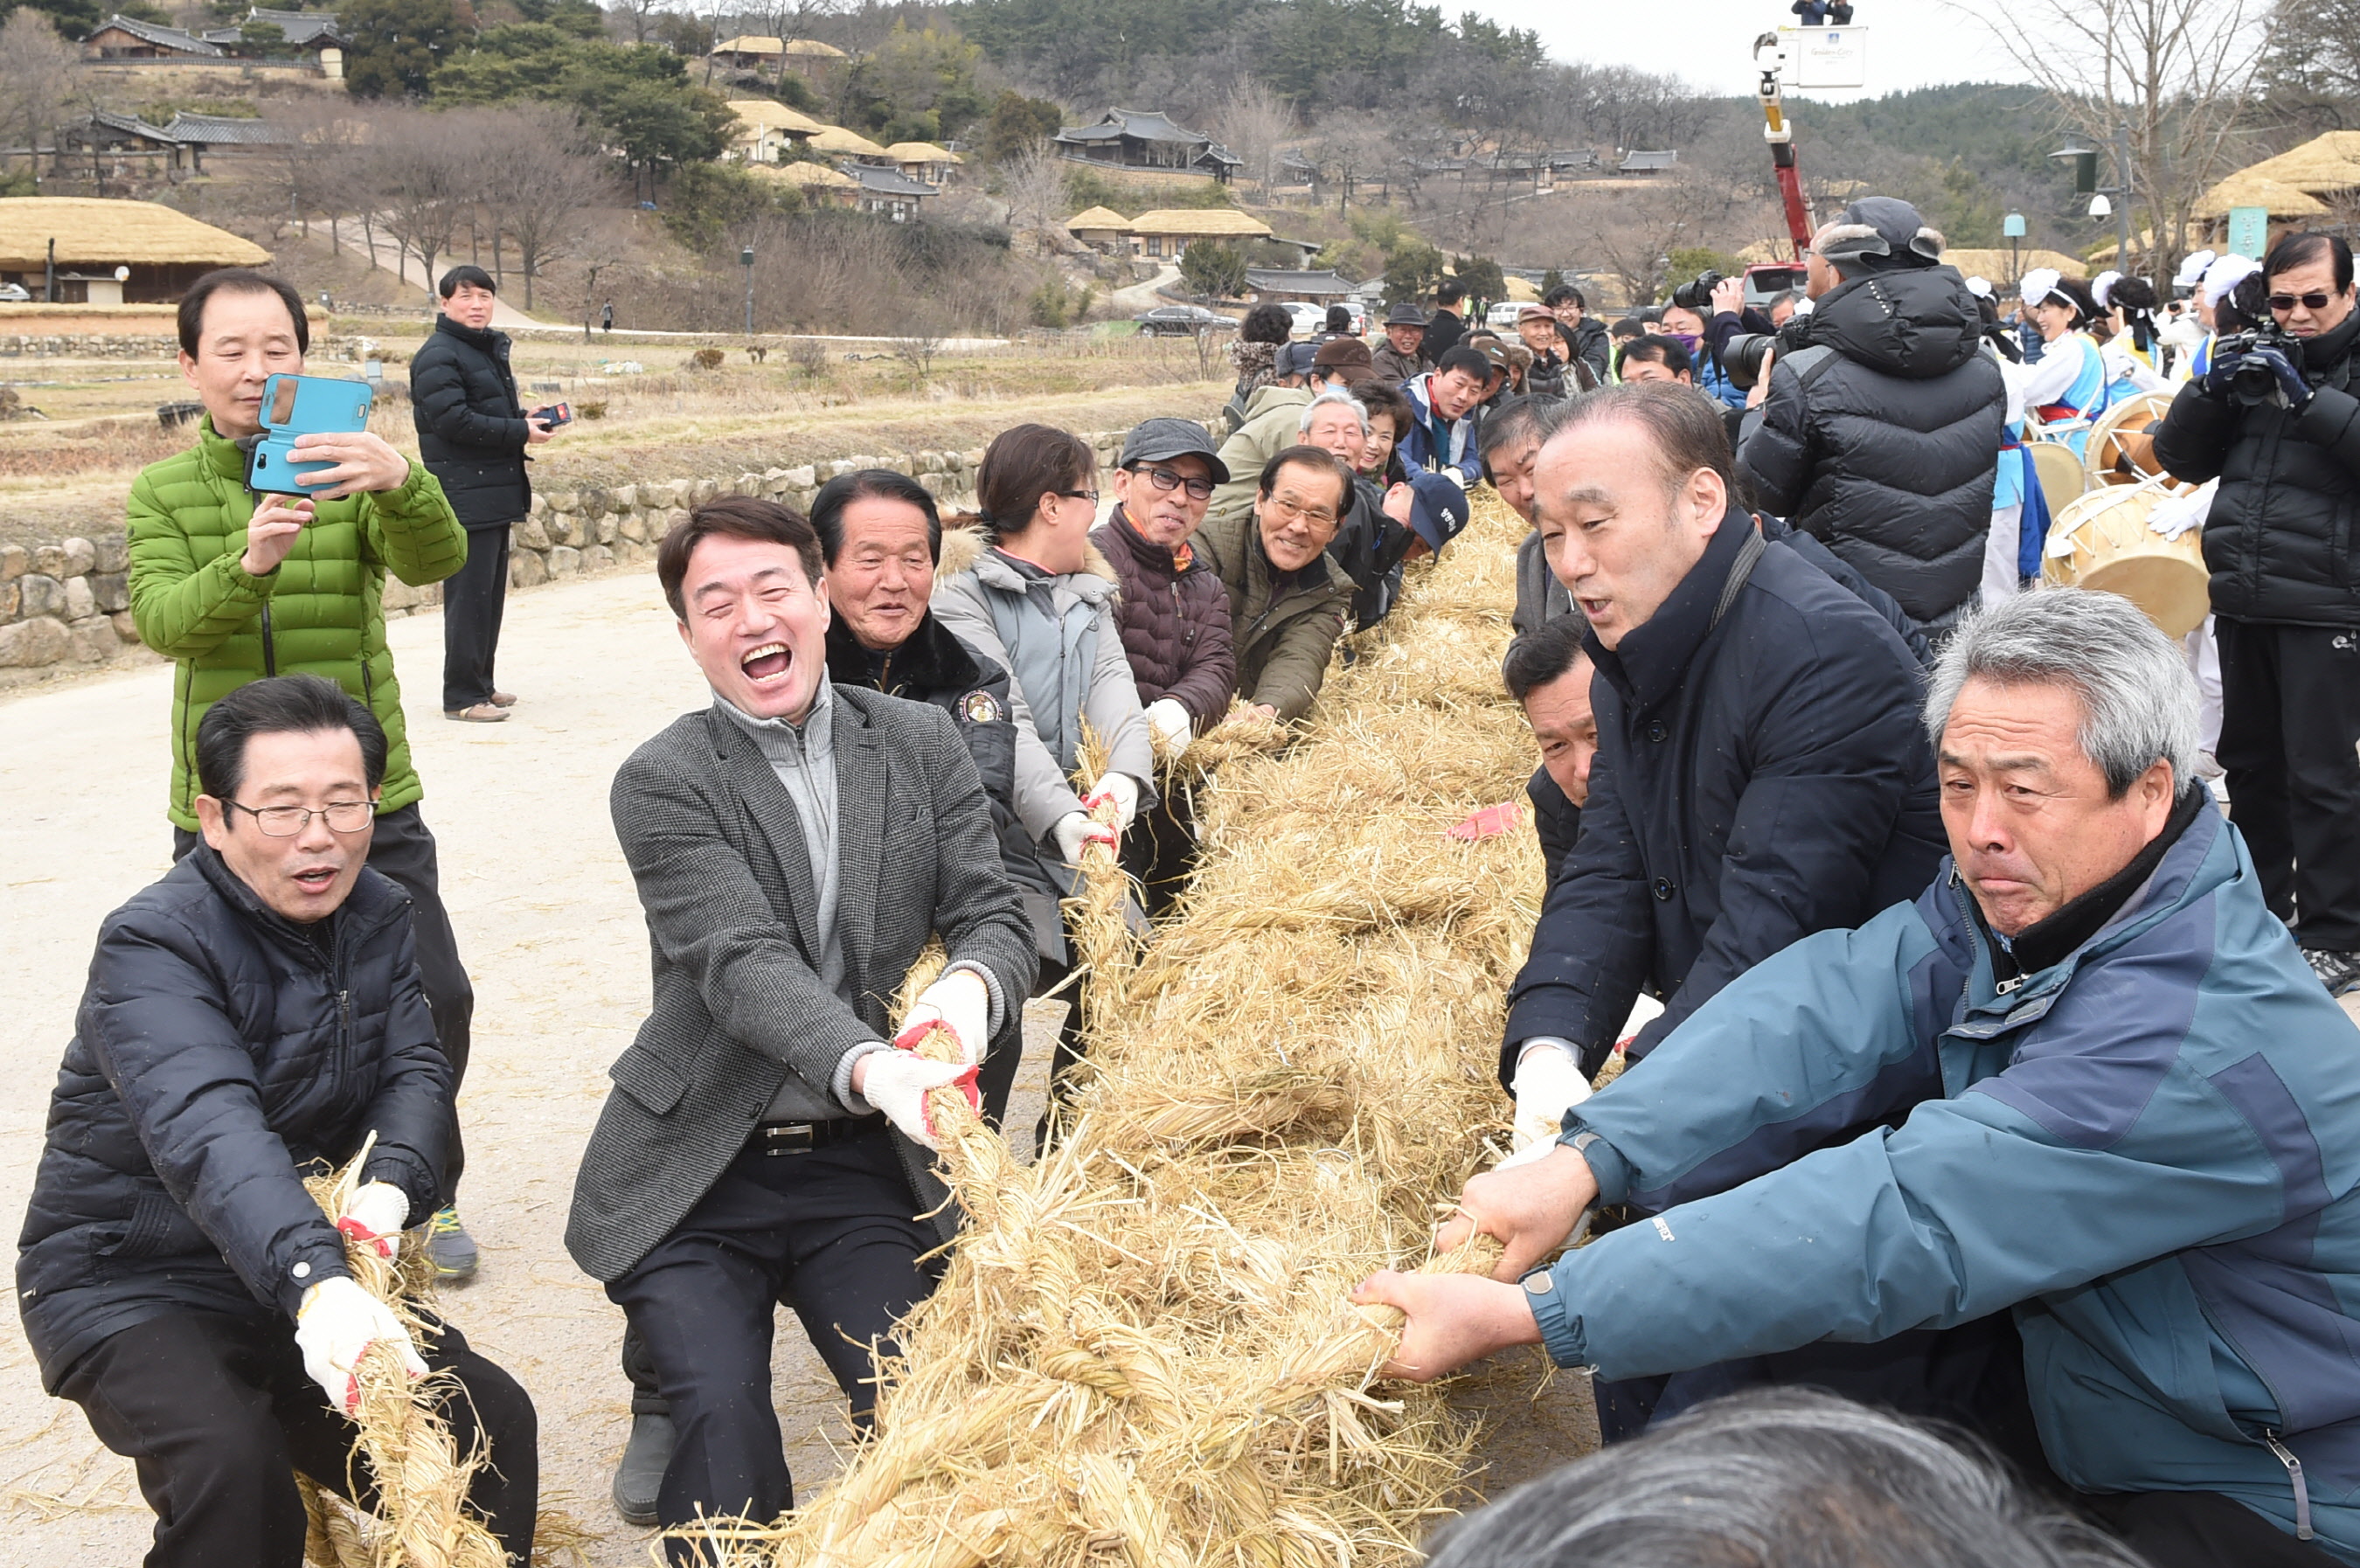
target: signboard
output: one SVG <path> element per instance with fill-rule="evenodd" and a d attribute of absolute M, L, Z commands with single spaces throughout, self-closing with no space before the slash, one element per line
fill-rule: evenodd
<path fill-rule="evenodd" d="M 1790 67 L 1789 81 L 1801 89 L 1841 89 L 1864 87 L 1866 80 L 1865 48 L 1868 28 L 1831 26 L 1808 27 L 1777 27 L 1778 42 Z"/>
<path fill-rule="evenodd" d="M 2265 256 L 2267 245 L 2268 213 L 2265 207 L 2232 207 L 2227 215 L 2226 244 L 2229 253 L 2257 260 Z"/>

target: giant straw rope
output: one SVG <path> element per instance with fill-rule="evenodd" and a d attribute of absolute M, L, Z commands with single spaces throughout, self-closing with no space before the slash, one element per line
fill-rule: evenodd
<path fill-rule="evenodd" d="M 1425 1258 L 1432 1222 L 1505 1129 L 1494 1068 L 1502 996 L 1525 949 L 1542 879 L 1530 829 L 1469 843 L 1447 835 L 1475 807 L 1517 798 L 1532 761 L 1529 736 L 1499 687 L 1521 524 L 1485 492 L 1470 528 L 1330 678 L 1314 723 L 1284 754 L 1232 745 L 1198 800 L 1207 850 L 1182 910 L 1142 950 L 1123 930 L 1120 876 L 1104 849 L 1091 848 L 1077 921 L 1090 1063 L 1057 1146 L 1026 1168 L 952 1090 L 932 1096 L 945 1171 L 969 1220 L 938 1290 L 912 1312 L 883 1375 L 876 1427 L 833 1486 L 778 1522 L 725 1521 L 696 1531 L 732 1568 L 963 1568 L 988 1563 L 1106 1568 L 1359 1568 L 1407 1562 L 1461 1481 L 1472 1436 L 1433 1389 L 1374 1383 L 1399 1318 L 1346 1305 L 1350 1283 L 1378 1267 L 1480 1268 L 1475 1258 Z"/>

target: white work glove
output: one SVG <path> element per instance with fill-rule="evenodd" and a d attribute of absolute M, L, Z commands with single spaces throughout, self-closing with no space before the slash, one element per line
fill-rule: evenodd
<path fill-rule="evenodd" d="M 858 1094 L 876 1110 L 882 1113 L 903 1135 L 931 1149 L 939 1149 L 939 1137 L 926 1107 L 926 1096 L 932 1090 L 948 1084 L 958 1084 L 974 1105 L 981 1106 L 975 1067 L 926 1061 L 903 1049 L 873 1052 L 861 1059 L 862 1084 Z"/>
<path fill-rule="evenodd" d="M 1115 832 L 1092 821 L 1087 812 L 1077 811 L 1066 814 L 1052 826 L 1051 834 L 1062 860 L 1068 865 L 1078 866 L 1086 845 L 1096 841 L 1112 846 L 1118 842 Z"/>
<path fill-rule="evenodd" d="M 410 1211 L 410 1199 L 398 1186 L 381 1181 L 366 1183 L 357 1189 L 337 1223 L 337 1228 L 356 1241 L 373 1245 L 380 1257 L 388 1259 L 396 1258 Z"/>
<path fill-rule="evenodd" d="M 961 969 L 942 975 L 919 996 L 905 1018 L 892 1042 L 897 1049 L 914 1051 L 929 1029 L 938 1022 L 947 1027 L 956 1038 L 962 1053 L 961 1066 L 971 1067 L 981 1062 L 989 1043 L 989 992 L 980 975 L 971 969 Z"/>
<path fill-rule="evenodd" d="M 1110 796 L 1117 806 L 1117 817 L 1112 828 L 1118 835 L 1128 830 L 1135 817 L 1140 799 L 1140 787 L 1137 781 L 1126 774 L 1110 771 L 1098 779 L 1088 794 L 1082 798 L 1084 806 L 1092 810 Z"/>
<path fill-rule="evenodd" d="M 382 1342 L 397 1346 L 404 1368 L 412 1378 L 422 1377 L 429 1371 L 406 1330 L 389 1308 L 348 1276 L 331 1276 L 308 1289 L 299 1310 L 294 1337 L 307 1373 L 322 1388 L 333 1408 L 348 1416 L 356 1410 L 360 1394 L 354 1372 L 371 1345 Z"/>
<path fill-rule="evenodd" d="M 1167 697 L 1150 703 L 1145 710 L 1145 715 L 1156 742 L 1168 756 L 1176 757 L 1183 755 L 1193 738 L 1193 719 L 1187 709 L 1176 700 Z"/>
<path fill-rule="evenodd" d="M 2202 526 L 2207 518 L 2218 482 L 2202 486 L 2184 496 L 2169 497 L 2158 503 L 2150 514 L 2148 524 L 2150 531 L 2168 540 L 2175 540 L 2191 529 Z"/>
<path fill-rule="evenodd" d="M 1591 1088 L 1569 1048 L 1553 1040 L 1534 1040 L 1526 1042 L 1513 1078 L 1515 1107 L 1512 1148 L 1520 1153 L 1533 1147 L 1552 1145 L 1559 1137 L 1566 1111 L 1590 1098 Z"/>

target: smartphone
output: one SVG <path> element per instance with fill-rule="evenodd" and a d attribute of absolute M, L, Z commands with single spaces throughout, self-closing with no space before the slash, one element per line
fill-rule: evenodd
<path fill-rule="evenodd" d="M 263 437 L 253 449 L 248 460 L 247 485 L 254 493 L 304 495 L 311 476 L 337 465 L 330 460 L 296 461 L 292 449 L 298 436 L 315 433 L 353 433 L 366 430 L 374 395 L 365 381 L 280 375 L 267 378 L 262 399 Z"/>
<path fill-rule="evenodd" d="M 551 430 L 570 422 L 572 416 L 569 403 L 560 402 L 538 408 L 530 411 L 527 418 L 543 421 Z"/>

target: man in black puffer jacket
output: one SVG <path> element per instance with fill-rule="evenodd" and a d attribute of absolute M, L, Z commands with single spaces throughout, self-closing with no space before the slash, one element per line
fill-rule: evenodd
<path fill-rule="evenodd" d="M 1996 364 L 1979 352 L 1981 316 L 1958 271 L 1937 263 L 1943 241 L 1906 201 L 1866 197 L 1817 235 L 1809 263 L 1815 308 L 1798 334 L 1805 346 L 1776 357 L 1765 402 L 1738 454 L 1738 474 L 1760 506 L 1828 545 L 1931 632 L 1944 629 L 1972 602 L 1979 586 L 2005 416 L 2005 389 Z"/>
<path fill-rule="evenodd" d="M 105 920 L 56 1087 L 16 1278 L 22 1321 L 47 1390 L 82 1404 L 100 1441 L 136 1463 L 140 1487 L 158 1514 L 149 1564 L 232 1563 L 299 1568 L 307 1523 L 296 1474 L 344 1493 L 352 1445 L 353 1370 L 371 1343 L 393 1346 L 416 1376 L 434 1367 L 455 1379 L 441 1408 L 464 1454 L 481 1435 L 491 1452 L 469 1496 L 515 1563 L 530 1558 L 538 1495 L 534 1413 L 523 1389 L 447 1326 L 423 1345 L 350 1274 L 346 1239 L 391 1258 L 435 1207 L 449 1118 L 450 1074 L 423 996 L 405 895 L 365 864 L 388 746 L 376 719 L 332 681 L 304 674 L 252 681 L 211 706 L 195 739 L 204 842 Z M 367 1148 L 360 1185 L 333 1224 L 304 1188 L 303 1177 L 349 1162 Z"/>
<path fill-rule="evenodd" d="M 516 698 L 496 688 L 494 666 L 508 583 L 510 528 L 528 513 L 532 493 L 527 473 L 527 447 L 550 439 L 549 424 L 524 414 L 509 362 L 510 339 L 489 326 L 496 302 L 493 279 L 478 267 L 464 265 L 448 270 L 439 284 L 442 311 L 410 365 L 410 391 L 421 454 L 468 534 L 468 561 L 443 586 L 445 654 L 442 706 L 447 717 L 472 722 L 503 721 Z"/>
<path fill-rule="evenodd" d="M 2360 387 L 2354 387 L 2360 313 L 2355 310 L 2354 255 L 2344 239 L 2306 233 L 2280 240 L 2263 266 L 2271 317 L 2299 343 L 2215 354 L 2204 376 L 2181 387 L 2156 438 L 2155 453 L 2171 474 L 2188 481 L 2221 480 L 2202 535 L 2223 679 L 2223 725 L 2216 757 L 2226 772 L 2231 814 L 2245 838 L 2271 911 L 2295 927 L 2303 953 L 2332 993 L 2360 987 Z M 2243 376 L 2262 400 L 2250 402 L 2234 386 Z"/>

